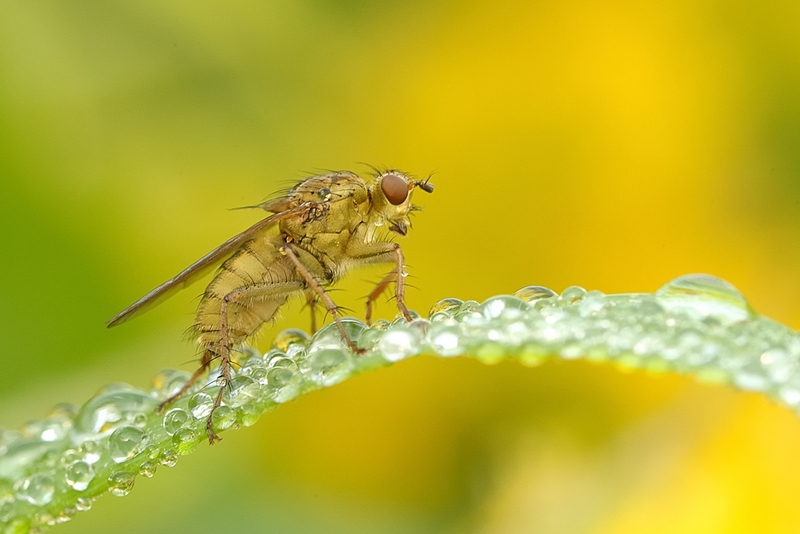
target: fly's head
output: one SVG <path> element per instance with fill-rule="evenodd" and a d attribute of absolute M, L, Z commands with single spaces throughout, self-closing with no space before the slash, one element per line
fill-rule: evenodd
<path fill-rule="evenodd" d="M 417 208 L 411 204 L 412 191 L 417 187 L 428 193 L 433 193 L 433 185 L 427 180 L 422 181 L 413 179 L 400 171 L 390 170 L 378 174 L 371 186 L 371 192 L 374 223 L 379 224 L 385 224 L 391 231 L 404 236 L 410 226 L 409 213 Z"/>

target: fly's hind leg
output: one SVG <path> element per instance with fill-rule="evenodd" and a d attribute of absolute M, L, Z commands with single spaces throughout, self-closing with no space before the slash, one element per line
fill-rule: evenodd
<path fill-rule="evenodd" d="M 232 376 L 231 353 L 234 343 L 230 334 L 230 324 L 232 316 L 230 312 L 231 305 L 238 303 L 275 301 L 273 316 L 278 307 L 292 294 L 303 290 L 304 286 L 303 282 L 290 280 L 283 282 L 267 282 L 254 284 L 235 289 L 226 294 L 222 297 L 220 305 L 219 338 L 215 353 L 210 360 L 218 358 L 220 362 L 220 377 L 218 383 L 220 387 L 211 410 L 206 419 L 206 430 L 210 445 L 221 440 L 213 428 L 213 416 L 216 410 L 221 406 L 224 393 L 231 381 Z M 262 324 L 272 317 L 262 317 Z"/>
<path fill-rule="evenodd" d="M 171 404 L 184 396 L 187 392 L 208 369 L 214 358 L 212 353 L 206 349 L 203 354 L 200 367 L 194 372 L 186 383 L 182 386 L 180 390 L 164 401 L 160 403 L 157 409 L 157 413 L 161 413 L 165 407 Z"/>
<path fill-rule="evenodd" d="M 316 306 L 318 302 L 317 298 L 311 293 L 306 294 L 307 301 L 307 305 L 310 312 L 311 318 L 310 331 L 312 335 L 316 333 L 317 329 Z"/>

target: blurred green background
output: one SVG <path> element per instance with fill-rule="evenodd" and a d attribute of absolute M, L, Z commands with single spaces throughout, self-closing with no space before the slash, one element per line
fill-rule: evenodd
<path fill-rule="evenodd" d="M 199 284 L 134 322 L 106 331 L 103 321 L 259 217 L 259 213 L 226 209 L 254 203 L 310 171 L 334 168 L 368 172 L 359 162 L 396 167 L 423 177 L 434 171 L 435 194 L 415 196 L 424 209 L 403 244 L 414 285 L 408 304 L 423 314 L 439 297 L 484 298 L 535 283 L 560 291 L 571 284 L 608 292 L 652 291 L 679 274 L 704 271 L 727 279 L 743 291 L 758 311 L 793 327 L 800 325 L 800 4 L 796 1 L 442 1 L 271 0 L 260 2 L 5 0 L 0 5 L 0 334 L 0 425 L 16 429 L 60 401 L 83 402 L 104 384 L 122 380 L 144 388 L 162 367 L 193 369 L 194 347 L 183 339 L 203 285 Z M 56 532 L 498 533 L 783 532 L 799 530 L 800 420 L 758 396 L 700 385 L 686 378 L 629 373 L 579 362 L 551 362 L 537 369 L 423 357 L 364 375 L 282 407 L 212 448 L 205 447 L 149 480 L 140 478 L 130 497 L 106 497 Z M 362 314 L 363 298 L 385 267 L 353 273 L 333 296 Z M 275 328 L 309 325 L 297 302 L 287 308 Z M 276 330 L 267 328 L 258 343 L 266 349 Z M 380 302 L 379 315 L 393 317 L 393 304 Z"/>

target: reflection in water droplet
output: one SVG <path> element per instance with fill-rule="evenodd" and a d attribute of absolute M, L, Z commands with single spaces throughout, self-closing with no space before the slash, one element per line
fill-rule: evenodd
<path fill-rule="evenodd" d="M 397 326 L 386 332 L 379 342 L 377 347 L 385 359 L 392 362 L 404 359 L 417 353 L 421 349 L 422 339 L 422 334 L 418 329 L 407 326 Z"/>
<path fill-rule="evenodd" d="M 566 303 L 573 304 L 583 299 L 587 292 L 585 289 L 579 286 L 570 286 L 563 291 L 561 295 L 561 300 Z"/>
<path fill-rule="evenodd" d="M 73 463 L 66 469 L 65 476 L 67 484 L 73 489 L 77 491 L 83 491 L 88 487 L 90 482 L 94 479 L 94 472 L 91 465 L 83 461 L 77 461 Z"/>
<path fill-rule="evenodd" d="M 195 431 L 190 428 L 186 428 L 181 430 L 173 436 L 173 442 L 179 455 L 184 455 L 188 454 L 195 449 L 197 444 Z"/>
<path fill-rule="evenodd" d="M 54 482 L 51 476 L 47 474 L 39 473 L 23 479 L 17 490 L 17 498 L 26 501 L 31 504 L 41 506 L 50 503 L 53 497 L 55 488 Z"/>
<path fill-rule="evenodd" d="M 462 354 L 465 349 L 460 343 L 461 328 L 454 325 L 441 326 L 439 325 L 433 325 L 428 334 L 429 343 L 432 348 L 437 353 L 443 356 L 456 356 Z"/>
<path fill-rule="evenodd" d="M 218 408 L 213 414 L 212 418 L 213 428 L 218 431 L 226 430 L 232 427 L 236 422 L 236 415 L 235 411 L 228 407 L 223 405 Z"/>
<path fill-rule="evenodd" d="M 438 313 L 443 313 L 449 316 L 451 316 L 456 313 L 459 308 L 463 305 L 463 301 L 455 298 L 445 298 L 434 304 L 430 309 L 428 313 L 429 318 Z"/>
<path fill-rule="evenodd" d="M 542 299 L 548 298 L 557 297 L 557 293 L 548 288 L 541 286 L 527 286 L 515 292 L 513 296 L 514 296 L 526 302 L 531 302 Z"/>
<path fill-rule="evenodd" d="M 301 368 L 304 374 L 313 382 L 318 384 L 327 386 L 332 385 L 341 381 L 348 377 L 353 366 L 352 359 L 349 354 L 342 349 L 331 348 L 316 351 L 310 354 L 303 363 Z"/>
<path fill-rule="evenodd" d="M 110 433 L 117 427 L 133 423 L 136 415 L 143 414 L 149 414 L 154 411 L 160 402 L 146 393 L 138 390 L 126 390 L 122 391 L 112 390 L 112 391 L 99 394 L 88 401 L 80 410 L 74 424 L 75 431 L 96 438 Z"/>
<path fill-rule="evenodd" d="M 77 509 L 73 507 L 67 507 L 62 510 L 56 518 L 56 523 L 65 523 L 71 521 L 77 513 Z"/>
<path fill-rule="evenodd" d="M 116 463 L 120 463 L 132 458 L 141 452 L 146 444 L 146 434 L 140 428 L 133 426 L 126 426 L 119 428 L 113 432 L 108 441 L 108 449 L 112 460 Z"/>
<path fill-rule="evenodd" d="M 82 443 L 79 449 L 79 452 L 87 463 L 92 464 L 96 463 L 100 458 L 103 451 L 101 444 L 95 441 L 90 440 Z"/>
<path fill-rule="evenodd" d="M 169 467 L 173 467 L 177 464 L 178 455 L 176 451 L 171 449 L 168 449 L 161 452 L 158 458 L 160 464 Z"/>
<path fill-rule="evenodd" d="M 186 425 L 188 424 L 190 416 L 188 412 L 180 408 L 175 408 L 170 410 L 164 415 L 163 424 L 166 431 L 169 435 L 173 435 L 182 429 Z"/>
<path fill-rule="evenodd" d="M 260 388 L 258 382 L 248 376 L 240 375 L 236 375 L 230 382 L 223 395 L 224 402 L 229 406 L 234 407 L 238 407 L 252 401 L 260 394 Z"/>
<path fill-rule="evenodd" d="M 660 302 L 669 309 L 679 308 L 705 315 L 711 315 L 721 320 L 734 321 L 740 321 L 756 315 L 753 309 L 741 293 L 731 284 L 713 276 L 701 274 L 691 274 L 674 279 L 659 289 L 656 294 Z"/>
<path fill-rule="evenodd" d="M 109 491 L 114 496 L 122 497 L 128 495 L 133 487 L 135 480 L 135 473 L 127 471 L 114 472 L 108 479 Z"/>
<path fill-rule="evenodd" d="M 155 461 L 150 460 L 143 462 L 140 466 L 139 470 L 139 474 L 148 478 L 152 478 L 157 470 L 158 465 Z"/>
<path fill-rule="evenodd" d="M 199 419 L 204 419 L 210 414 L 215 400 L 209 395 L 200 391 L 191 397 L 188 402 L 188 406 L 194 418 Z"/>
<path fill-rule="evenodd" d="M 84 497 L 80 497 L 76 499 L 76 509 L 79 511 L 87 511 L 91 509 L 93 503 L 92 498 Z"/>
<path fill-rule="evenodd" d="M 297 329 L 286 329 L 276 335 L 272 345 L 275 348 L 284 352 L 288 351 L 291 345 L 298 344 L 305 348 L 308 344 L 309 340 L 308 334 L 301 330 Z"/>
<path fill-rule="evenodd" d="M 502 318 L 505 319 L 515 319 L 520 317 L 523 313 L 529 309 L 529 305 L 524 301 L 516 297 L 500 295 L 488 299 L 479 306 L 478 310 L 484 318 L 489 320 Z"/>

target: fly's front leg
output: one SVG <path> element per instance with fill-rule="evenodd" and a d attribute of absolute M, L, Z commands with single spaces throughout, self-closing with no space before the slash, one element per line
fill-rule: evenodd
<path fill-rule="evenodd" d="M 282 248 L 283 253 L 289 258 L 294 265 L 297 271 L 316 294 L 327 310 L 332 316 L 337 327 L 346 343 L 351 350 L 358 354 L 363 354 L 366 350 L 358 347 L 349 336 L 342 325 L 341 319 L 337 307 L 313 275 L 299 259 L 293 249 L 293 247 L 287 240 Z"/>
<path fill-rule="evenodd" d="M 366 244 L 360 243 L 347 249 L 348 256 L 364 264 L 385 263 L 395 262 L 395 268 L 383 278 L 367 297 L 365 320 L 367 324 L 371 323 L 373 303 L 386 289 L 390 283 L 395 282 L 395 294 L 397 307 L 406 319 L 411 322 L 412 318 L 405 304 L 405 271 L 404 258 L 400 246 L 396 243 L 376 243 Z"/>

